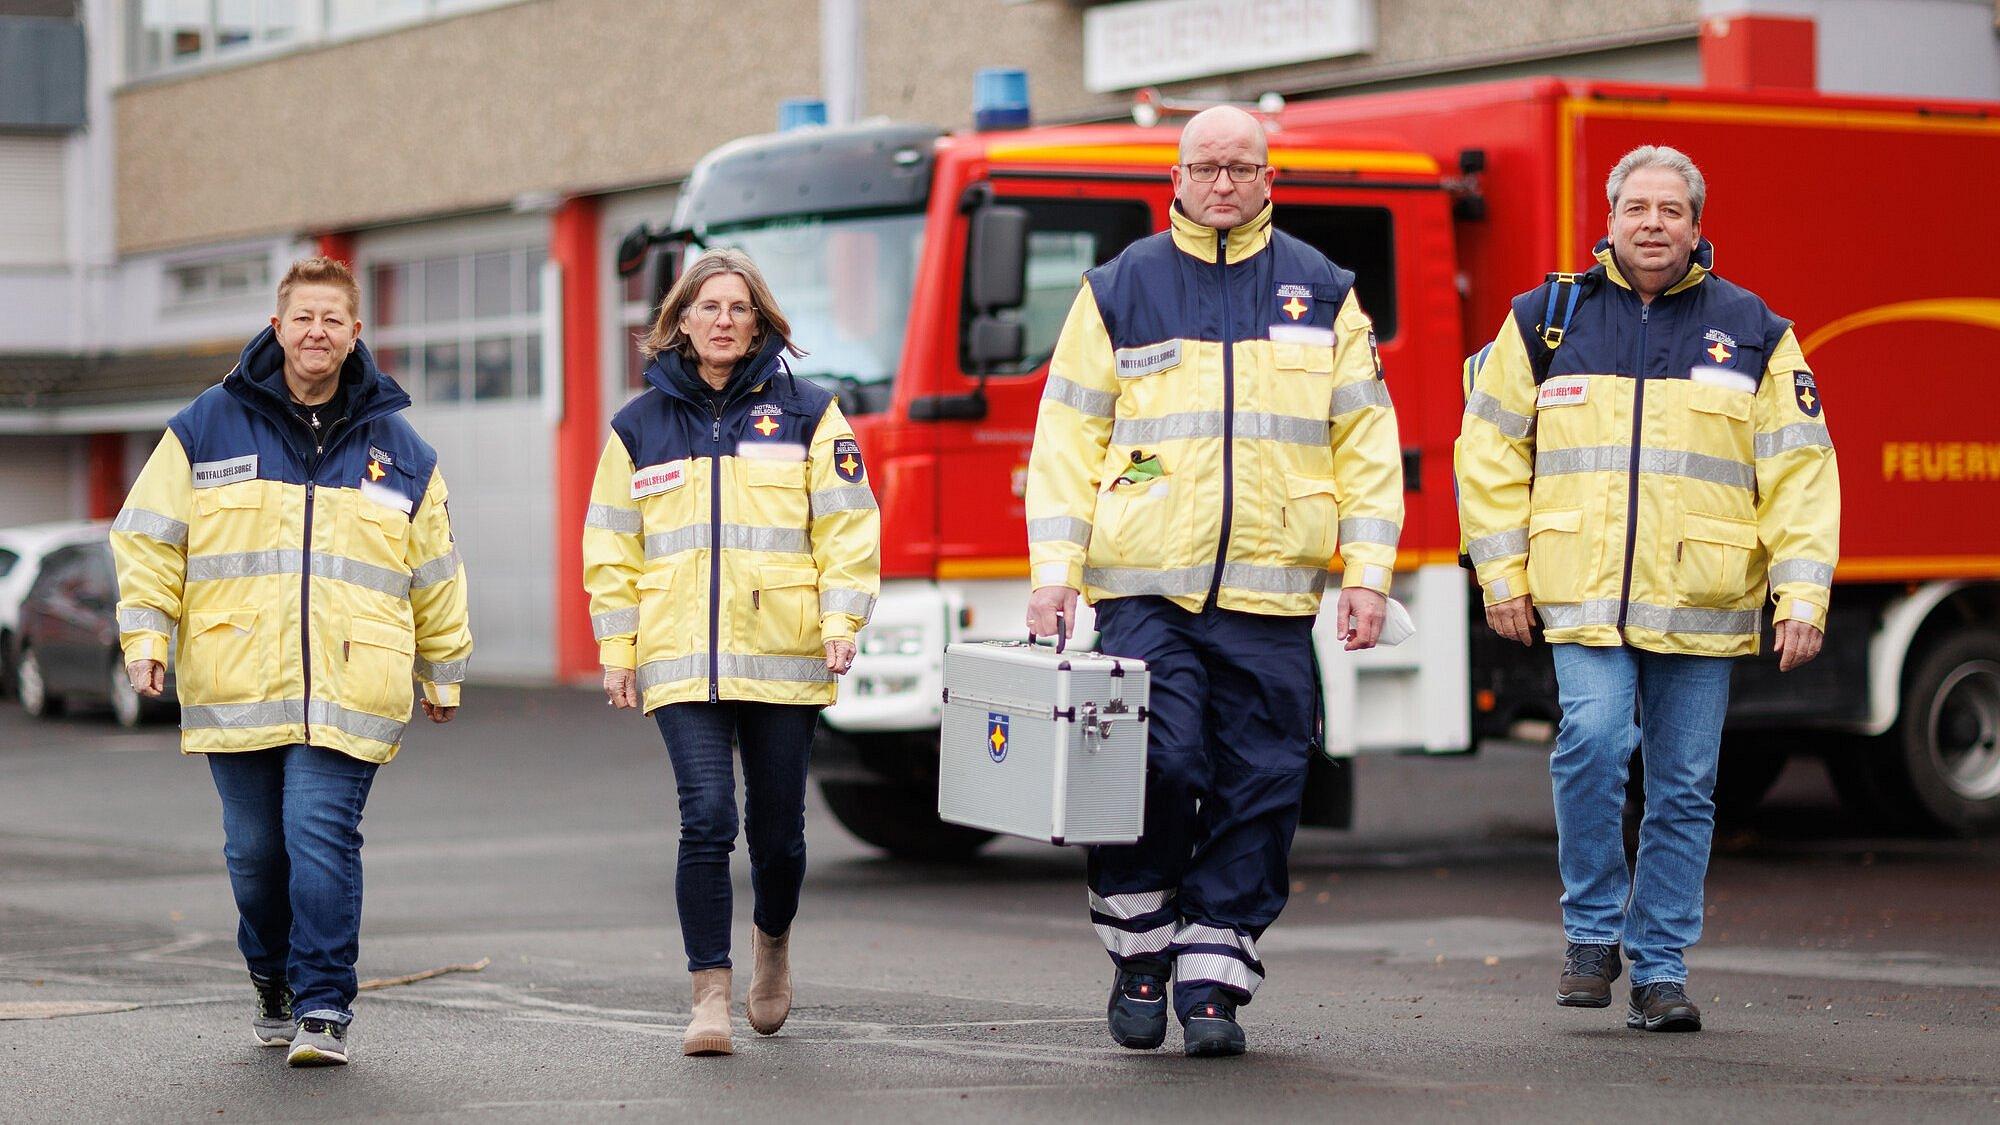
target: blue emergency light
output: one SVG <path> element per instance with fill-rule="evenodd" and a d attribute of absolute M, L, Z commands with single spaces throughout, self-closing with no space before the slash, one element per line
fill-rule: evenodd
<path fill-rule="evenodd" d="M 824 100 L 813 98 L 787 98 L 780 101 L 778 117 L 778 131 L 783 132 L 811 126 L 825 126 L 827 122 L 827 108 Z"/>
<path fill-rule="evenodd" d="M 1025 70 L 1014 68 L 982 68 L 975 75 L 974 116 L 975 130 L 1023 129 L 1031 124 L 1031 118 L 1027 76 Z"/>

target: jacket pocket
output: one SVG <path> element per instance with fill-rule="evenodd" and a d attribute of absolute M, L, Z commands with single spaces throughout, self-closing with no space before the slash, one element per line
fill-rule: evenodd
<path fill-rule="evenodd" d="M 218 487 L 195 489 L 192 510 L 194 516 L 189 531 L 188 554 L 193 555 L 223 554 L 257 549 L 270 545 L 262 541 L 269 535 L 262 518 L 263 482 L 252 480 Z"/>
<path fill-rule="evenodd" d="M 636 582 L 639 600 L 638 656 L 641 662 L 674 658 L 706 650 L 707 620 L 711 603 L 706 585 L 695 588 L 702 575 L 696 555 L 686 554 L 675 557 L 645 571 Z"/>
<path fill-rule="evenodd" d="M 1681 542 L 1676 546 L 1675 579 L 1677 605 L 1731 609 L 1757 595 L 1750 588 L 1750 563 L 1758 545 L 1756 522 L 1738 518 L 1690 511 L 1683 514 Z"/>
<path fill-rule="evenodd" d="M 270 651 L 273 629 L 260 619 L 263 612 L 255 607 L 187 613 L 184 620 L 176 670 L 177 692 L 182 703 L 198 705 L 248 702 L 260 700 L 275 655 Z"/>
<path fill-rule="evenodd" d="M 806 528 L 810 517 L 807 489 L 808 462 L 799 461 L 735 458 L 740 478 L 745 486 L 742 498 L 745 522 L 758 526 L 788 528 Z"/>
<path fill-rule="evenodd" d="M 1140 566 L 1155 568 L 1171 564 L 1168 544 L 1172 536 L 1172 473 L 1164 473 L 1159 476 L 1127 484 L 1119 484 L 1098 493 L 1092 519 L 1093 528 L 1088 556 L 1089 565 L 1100 567 Z"/>
<path fill-rule="evenodd" d="M 1529 526 L 1528 582 L 1530 595 L 1535 603 L 1567 604 L 1581 602 L 1587 583 L 1596 569 L 1594 552 L 1584 532 L 1583 508 L 1556 508 L 1532 512 Z"/>
<path fill-rule="evenodd" d="M 392 568 L 404 566 L 407 556 L 406 545 L 411 519 L 400 511 L 357 494 L 352 498 L 345 542 L 341 552 L 358 561 Z"/>
<path fill-rule="evenodd" d="M 350 618 L 348 635 L 343 647 L 343 675 L 337 702 L 347 708 L 398 719 L 407 719 L 413 700 L 414 633 L 411 626 L 393 621 L 356 615 Z"/>
<path fill-rule="evenodd" d="M 1333 371 L 1334 349 L 1333 344 L 1312 344 L 1293 342 L 1271 342 L 1273 365 L 1276 369 L 1315 374 L 1329 374 Z"/>
<path fill-rule="evenodd" d="M 1340 495 L 1337 480 L 1329 478 L 1288 473 L 1286 502 L 1281 509 L 1281 541 L 1287 565 L 1328 566 L 1336 546 Z"/>
<path fill-rule="evenodd" d="M 816 655 L 821 651 L 818 604 L 818 572 L 810 566 L 766 565 L 759 569 L 749 600 L 751 621 L 746 634 L 755 654 Z"/>
<path fill-rule="evenodd" d="M 1686 417 L 1690 428 L 1685 447 L 1697 453 L 1754 463 L 1752 412 L 1754 395 L 1738 388 L 1694 382 L 1689 387 L 1689 412 Z"/>

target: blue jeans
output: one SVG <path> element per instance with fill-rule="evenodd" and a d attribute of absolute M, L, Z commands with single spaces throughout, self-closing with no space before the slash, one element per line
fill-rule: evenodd
<path fill-rule="evenodd" d="M 1683 951 L 1700 940 L 1703 915 L 1703 884 L 1710 853 L 1719 744 L 1728 698 L 1731 664 L 1727 658 L 1658 654 L 1631 648 L 1556 644 L 1553 649 L 1563 717 L 1550 763 L 1558 834 L 1559 868 L 1566 892 L 1561 899 L 1566 937 L 1574 943 L 1623 944 L 1632 962 L 1632 985 L 1687 980 Z M 1642 743 L 1646 803 L 1635 868 L 1627 872 L 1621 815 L 1630 756 Z"/>
<path fill-rule="evenodd" d="M 1280 914 L 1289 894 L 1288 856 L 1300 815 L 1314 725 L 1312 617 L 1262 615 L 1214 608 L 1194 614 L 1159 596 L 1104 599 L 1095 607 L 1103 652 L 1147 660 L 1151 687 L 1143 836 L 1133 844 L 1089 848 L 1086 871 L 1093 923 L 1116 966 L 1174 975 L 1174 1006 L 1182 1021 L 1206 1001 L 1248 1004 L 1265 976 L 1255 943 Z"/>
<path fill-rule="evenodd" d="M 362 894 L 359 821 L 378 766 L 330 750 L 298 744 L 254 751 L 207 754 L 221 802 L 225 835 L 224 853 L 240 918 L 238 946 L 254 976 L 287 982 L 294 992 L 294 1015 L 348 1023 L 352 1018 Z"/>
<path fill-rule="evenodd" d="M 739 829 L 731 742 L 740 746 L 744 769 L 745 821 L 756 927 L 770 936 L 784 935 L 796 914 L 805 871 L 804 800 L 811 743 L 819 706 L 724 702 L 670 704 L 652 712 L 670 755 L 677 788 L 681 826 L 675 886 L 677 908 L 690 972 L 730 966 L 730 932 L 733 904 L 728 862 Z"/>

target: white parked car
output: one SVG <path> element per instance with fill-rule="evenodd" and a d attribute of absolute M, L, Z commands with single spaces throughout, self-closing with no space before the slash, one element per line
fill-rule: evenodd
<path fill-rule="evenodd" d="M 0 694 L 14 691 L 16 684 L 20 637 L 20 607 L 41 569 L 42 562 L 50 553 L 67 546 L 103 538 L 109 525 L 103 521 L 67 521 L 0 529 Z"/>

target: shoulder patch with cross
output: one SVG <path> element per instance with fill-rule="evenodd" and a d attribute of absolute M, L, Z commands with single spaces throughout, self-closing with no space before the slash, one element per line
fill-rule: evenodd
<path fill-rule="evenodd" d="M 852 438 L 840 438 L 835 441 L 833 449 L 833 467 L 840 478 L 850 483 L 859 483 L 865 478 L 865 467 L 857 441 Z"/>

